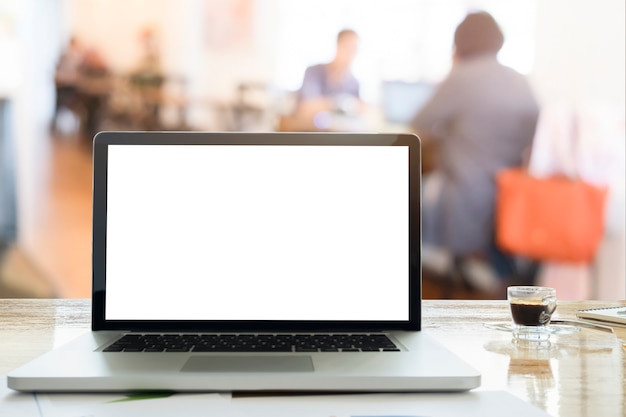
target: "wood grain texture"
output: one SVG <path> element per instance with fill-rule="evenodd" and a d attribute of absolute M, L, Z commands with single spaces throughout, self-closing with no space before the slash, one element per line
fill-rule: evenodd
<path fill-rule="evenodd" d="M 616 328 L 616 335 L 585 329 L 575 334 L 552 336 L 549 346 L 540 347 L 524 346 L 513 343 L 509 333 L 485 328 L 484 323 L 508 322 L 510 318 L 506 301 L 425 300 L 422 307 L 423 329 L 482 373 L 482 384 L 479 390 L 506 390 L 546 411 L 553 416 L 580 417 L 584 416 L 621 417 L 626 416 L 626 328 Z M 33 358 L 72 339 L 90 328 L 90 301 L 79 299 L 0 299 L 0 374 L 4 374 Z M 572 301 L 560 303 L 554 318 L 573 320 L 578 309 L 626 305 L 626 302 Z"/>

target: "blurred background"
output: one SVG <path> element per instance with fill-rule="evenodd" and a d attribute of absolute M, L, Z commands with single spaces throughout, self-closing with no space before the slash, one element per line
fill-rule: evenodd
<path fill-rule="evenodd" d="M 451 69 L 454 29 L 469 11 L 480 9 L 491 13 L 504 32 L 505 43 L 497 58 L 528 78 L 541 108 L 560 108 L 585 121 L 584 155 L 573 158 L 577 168 L 595 171 L 609 189 L 605 218 L 605 234 L 592 263 L 581 265 L 541 265 L 535 282 L 556 286 L 561 298 L 625 299 L 626 295 L 625 193 L 625 3 L 621 0 L 357 0 L 0 0 L 0 297 L 90 297 L 91 285 L 91 138 L 99 130 L 162 130 L 259 131 L 292 130 L 286 124 L 294 110 L 306 67 L 333 59 L 338 31 L 353 28 L 359 36 L 359 50 L 353 65 L 365 110 L 356 121 L 337 120 L 337 130 L 410 131 L 410 121 Z M 479 286 L 461 285 L 424 274 L 425 298 L 487 298 L 495 295 Z"/>

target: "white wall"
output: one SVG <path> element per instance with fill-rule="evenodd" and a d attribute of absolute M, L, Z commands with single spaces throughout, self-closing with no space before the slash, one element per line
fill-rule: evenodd
<path fill-rule="evenodd" d="M 41 158 L 47 154 L 41 150 L 49 145 L 48 127 L 54 106 L 54 88 L 53 81 L 55 64 L 58 54 L 57 44 L 60 31 L 60 5 L 58 0 L 25 0 L 20 2 L 16 10 L 16 21 L 15 28 L 19 51 L 17 60 L 11 64 L 18 66 L 22 80 L 17 84 L 14 95 L 13 129 L 14 133 L 18 221 L 18 239 L 20 246 L 32 255 L 36 255 L 36 207 L 41 201 L 41 187 L 38 181 L 45 180 L 44 176 L 37 174 L 44 169 L 46 161 Z"/>
<path fill-rule="evenodd" d="M 535 35 L 537 40 L 535 66 L 531 77 L 541 98 L 545 100 L 559 99 L 574 103 L 591 101 L 620 106 L 624 106 L 626 98 L 625 53 L 625 4 L 623 0 L 551 0 L 538 2 L 536 30 Z"/>
<path fill-rule="evenodd" d="M 607 232 L 592 272 L 591 297 L 602 299 L 626 298 L 626 172 L 625 161 L 626 155 L 624 127 L 626 92 L 626 66 L 625 2 L 621 0 L 552 0 L 538 2 L 535 35 L 537 41 L 535 64 L 530 79 L 544 105 L 564 105 L 576 110 L 586 121 L 595 124 L 594 138 L 583 138 L 593 148 L 604 151 L 605 157 L 595 161 L 597 170 L 601 170 L 609 183 L 610 189 L 606 220 Z"/>

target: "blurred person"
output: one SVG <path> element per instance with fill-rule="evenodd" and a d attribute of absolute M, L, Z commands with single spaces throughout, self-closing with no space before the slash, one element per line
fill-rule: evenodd
<path fill-rule="evenodd" d="M 145 27 L 140 33 L 139 38 L 142 50 L 142 54 L 135 68 L 132 73 L 133 82 L 152 85 L 161 83 L 163 77 L 157 34 L 154 28 L 150 27 Z"/>
<path fill-rule="evenodd" d="M 156 30 L 151 27 L 146 27 L 140 33 L 139 37 L 142 49 L 142 54 L 135 68 L 132 72 L 130 78 L 131 83 L 139 94 L 141 101 L 141 108 L 139 113 L 140 123 L 147 129 L 155 129 L 160 126 L 159 122 L 160 106 L 162 89 L 165 79 L 162 68 L 159 50 L 158 38 Z"/>
<path fill-rule="evenodd" d="M 445 255 L 430 260 L 443 260 L 434 266 L 442 273 L 459 277 L 472 287 L 502 295 L 500 286 L 521 276 L 514 259 L 498 250 L 494 242 L 495 175 L 502 169 L 522 165 L 524 152 L 531 146 L 539 111 L 538 104 L 525 77 L 498 62 L 497 55 L 504 42 L 503 34 L 493 17 L 485 12 L 469 13 L 455 30 L 453 61 L 451 71 L 428 102 L 413 119 L 412 127 L 422 139 L 426 149 L 435 146 L 434 170 L 424 176 L 423 240 L 425 248 L 424 265 L 428 266 L 430 253 Z"/>
<path fill-rule="evenodd" d="M 67 125 L 71 122 L 64 123 L 60 121 L 60 111 L 63 106 L 77 115 L 80 120 L 80 127 L 84 136 L 90 139 L 96 132 L 99 121 L 100 112 L 109 90 L 106 78 L 109 74 L 109 69 L 105 59 L 95 46 L 85 46 L 76 36 L 72 36 L 67 47 L 60 56 L 55 72 L 56 104 L 52 127 L 56 129 Z M 69 130 L 65 126 L 62 130 Z"/>
<path fill-rule="evenodd" d="M 91 46 L 85 49 L 84 58 L 80 69 L 82 75 L 94 77 L 106 76 L 110 74 L 109 66 L 105 58 L 97 47 Z"/>
<path fill-rule="evenodd" d="M 358 51 L 359 37 L 355 30 L 345 29 L 338 33 L 336 40 L 336 49 L 334 58 L 331 62 L 314 65 L 306 69 L 302 85 L 298 92 L 296 109 L 293 118 L 295 127 L 305 129 L 326 130 L 329 114 L 336 114 L 356 117 L 361 113 L 360 84 L 352 72 L 352 65 Z"/>
<path fill-rule="evenodd" d="M 94 135 L 98 132 L 103 116 L 104 109 L 110 93 L 110 69 L 106 59 L 96 46 L 92 45 L 85 49 L 83 61 L 80 70 L 80 95 L 84 110 L 82 131 L 89 144 Z"/>
<path fill-rule="evenodd" d="M 67 46 L 62 52 L 57 63 L 55 71 L 55 80 L 56 98 L 55 109 L 53 119 L 53 128 L 56 128 L 61 108 L 65 107 L 70 110 L 76 110 L 81 68 L 82 68 L 85 56 L 85 49 L 80 41 L 76 36 L 72 36 Z"/>

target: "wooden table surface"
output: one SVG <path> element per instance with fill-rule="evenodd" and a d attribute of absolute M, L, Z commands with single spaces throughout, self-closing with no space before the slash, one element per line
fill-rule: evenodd
<path fill-rule="evenodd" d="M 553 416 L 575 417 L 580 416 L 601 417 L 626 416 L 626 328 L 615 328 L 615 335 L 585 328 L 575 334 L 552 336 L 549 347 L 525 347 L 513 343 L 509 333 L 485 328 L 484 323 L 508 322 L 510 318 L 506 301 L 424 300 L 423 305 L 423 329 L 482 373 L 482 384 L 479 390 L 505 390 L 537 406 Z M 0 303 L 0 376 L 33 358 L 90 329 L 90 301 L 77 299 L 2 299 Z M 575 319 L 576 309 L 626 305 L 626 301 L 616 302 L 583 301 L 571 302 L 564 301 L 559 303 L 554 319 Z"/>

